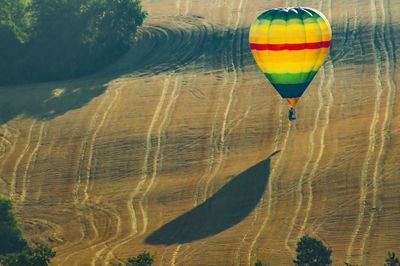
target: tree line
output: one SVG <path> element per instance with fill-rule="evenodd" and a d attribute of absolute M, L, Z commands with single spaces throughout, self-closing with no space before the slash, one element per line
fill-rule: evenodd
<path fill-rule="evenodd" d="M 308 236 L 304 236 L 298 241 L 296 250 L 297 254 L 296 259 L 292 261 L 294 265 L 299 266 L 325 266 L 332 265 L 331 255 L 332 251 L 331 249 L 326 247 L 323 242 L 315 238 Z M 394 252 L 388 252 L 388 255 L 383 265 L 386 266 L 400 266 L 400 262 L 399 260 Z M 254 266 L 266 266 L 268 265 L 258 259 Z M 355 265 L 347 262 L 343 262 L 345 266 L 363 266 L 361 265 Z"/>
<path fill-rule="evenodd" d="M 50 264 L 52 258 L 56 257 L 56 252 L 48 246 L 41 244 L 37 246 L 33 246 L 24 239 L 22 232 L 22 228 L 14 212 L 14 207 L 12 201 L 0 195 L 0 265 L 9 266 L 45 266 Z M 301 266 L 326 266 L 332 264 L 331 256 L 332 250 L 324 245 L 322 241 L 308 236 L 304 236 L 298 241 L 296 250 L 297 254 L 296 259 L 292 261 L 294 265 Z M 154 262 L 154 256 L 145 251 L 134 257 L 127 258 L 126 266 L 151 266 Z M 400 266 L 400 262 L 394 252 L 389 252 L 383 266 Z M 254 266 L 266 266 L 266 264 L 260 259 L 255 262 Z M 359 266 L 344 262 L 344 266 Z"/>
<path fill-rule="evenodd" d="M 141 0 L 0 0 L 0 85 L 54 80 L 72 78 L 95 72 L 114 61 L 127 51 L 132 45 L 137 28 L 142 24 L 148 13 L 142 9 Z"/>

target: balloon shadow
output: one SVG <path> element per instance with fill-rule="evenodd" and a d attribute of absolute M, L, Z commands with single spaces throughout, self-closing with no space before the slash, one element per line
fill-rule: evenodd
<path fill-rule="evenodd" d="M 267 158 L 243 172 L 237 176 L 225 185 L 211 197 L 203 203 L 195 208 L 164 225 L 149 235 L 145 240 L 146 243 L 153 245 L 171 245 L 177 243 L 181 244 L 209 237 L 224 231 L 239 223 L 247 217 L 257 205 L 263 195 L 268 182 L 270 171 L 270 158 L 280 151 L 276 151 Z"/>

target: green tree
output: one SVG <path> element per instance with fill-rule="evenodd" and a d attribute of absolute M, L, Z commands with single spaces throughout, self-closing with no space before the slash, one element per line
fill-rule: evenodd
<path fill-rule="evenodd" d="M 398 258 L 396 256 L 394 252 L 388 252 L 388 256 L 385 261 L 386 263 L 383 265 L 388 266 L 400 266 L 400 262 Z"/>
<path fill-rule="evenodd" d="M 330 258 L 331 254 L 331 250 L 325 247 L 321 241 L 314 238 L 307 236 L 303 236 L 297 244 L 297 250 L 296 248 L 297 255 L 297 259 L 293 261 L 295 265 L 304 266 L 316 266 L 331 265 L 332 262 Z"/>
<path fill-rule="evenodd" d="M 0 0 L 0 29 L 3 33 L 7 31 L 17 40 L 22 43 L 27 41 L 29 37 L 29 27 L 30 25 L 29 14 L 26 10 L 26 8 L 23 0 L 16 0 L 12 1 L 8 0 Z M 1 38 L 1 42 L 6 42 L 7 40 Z"/>
<path fill-rule="evenodd" d="M 154 256 L 150 255 L 151 254 L 145 251 L 144 252 L 140 254 L 136 257 L 130 258 L 128 258 L 128 266 L 149 266 L 153 264 L 154 260 Z"/>
<path fill-rule="evenodd" d="M 51 248 L 45 245 L 40 245 L 34 248 L 29 247 L 25 248 L 22 252 L 18 253 L 12 253 L 5 256 L 0 257 L 0 263 L 5 266 L 15 266 L 19 265 L 28 266 L 46 266 L 50 263 L 50 259 L 54 257 L 57 253 L 51 249 Z"/>
<path fill-rule="evenodd" d="M 29 0 L 25 6 L 22 0 L 0 0 L 0 73 L 0 84 L 55 80 L 76 77 L 99 70 L 116 60 L 132 46 L 137 27 L 141 26 L 147 14 L 142 8 L 140 0 Z"/>
<path fill-rule="evenodd" d="M 5 198 L 0 195 L 0 264 L 6 266 L 16 266 L 20 265 L 29 266 L 42 266 L 47 265 L 56 254 L 57 253 L 47 246 L 43 245 L 33 248 L 27 242 L 23 237 L 22 229 L 13 211 L 14 211 L 13 205 L 11 200 Z"/>
<path fill-rule="evenodd" d="M 137 28 L 142 24 L 147 14 L 141 7 L 141 1 L 137 0 L 33 0 L 30 9 L 33 19 L 33 39 L 29 50 L 37 51 L 33 63 L 40 62 L 45 58 L 51 60 L 52 70 L 48 68 L 49 63 L 42 65 L 41 74 L 44 78 L 50 75 L 56 79 L 88 73 L 101 68 L 105 65 L 110 63 L 127 51 L 133 43 Z"/>
<path fill-rule="evenodd" d="M 266 266 L 265 262 L 264 264 L 259 258 L 255 263 L 255 266 Z"/>
<path fill-rule="evenodd" d="M 22 230 L 13 211 L 13 205 L 11 200 L 5 198 L 0 195 L 0 255 L 5 255 L 9 253 L 16 253 L 20 252 L 27 247 L 27 243 L 24 239 L 22 234 Z"/>

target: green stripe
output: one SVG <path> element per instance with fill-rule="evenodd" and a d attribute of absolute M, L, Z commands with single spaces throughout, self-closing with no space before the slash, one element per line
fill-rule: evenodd
<path fill-rule="evenodd" d="M 307 83 L 311 82 L 315 75 L 316 75 L 317 71 L 309 71 L 311 72 L 290 73 L 264 73 L 266 77 L 270 80 L 271 83 L 282 84 L 290 84 Z"/>
<path fill-rule="evenodd" d="M 321 13 L 318 11 L 314 9 L 310 8 L 306 8 L 304 9 L 313 15 L 311 16 L 315 19 L 316 19 L 320 17 L 321 17 Z M 308 12 L 302 11 L 302 15 L 303 17 L 303 13 L 308 15 L 309 16 L 307 13 Z"/>
<path fill-rule="evenodd" d="M 257 17 L 257 20 L 269 20 L 280 19 L 286 21 L 293 19 L 300 18 L 305 21 L 304 22 L 305 24 L 310 23 L 315 23 L 315 20 L 321 17 L 321 16 L 317 10 L 310 8 L 293 8 L 288 11 L 289 12 L 285 11 L 285 8 L 281 8 L 277 9 L 271 9 L 264 12 Z M 313 18 L 310 21 L 309 18 Z"/>
<path fill-rule="evenodd" d="M 272 20 L 274 16 L 274 13 L 272 12 L 269 11 L 271 10 L 268 10 L 257 17 L 258 20 Z"/>

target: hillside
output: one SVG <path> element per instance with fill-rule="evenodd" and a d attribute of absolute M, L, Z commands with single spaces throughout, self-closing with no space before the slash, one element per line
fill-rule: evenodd
<path fill-rule="evenodd" d="M 53 265 L 115 265 L 146 250 L 155 256 L 155 265 L 253 265 L 258 258 L 271 265 L 290 265 L 295 256 L 296 243 L 302 235 L 308 234 L 321 240 L 332 249 L 333 265 L 343 265 L 343 261 L 366 265 L 382 265 L 388 250 L 400 253 L 400 152 L 399 66 L 400 34 L 400 2 L 392 0 L 290 0 L 283 1 L 234 0 L 142 0 L 149 16 L 140 31 L 133 49 L 115 64 L 100 73 L 74 80 L 0 88 L 0 193 L 13 198 L 27 238 L 35 242 L 47 243 L 58 252 Z M 248 43 L 249 25 L 262 10 L 280 6 L 308 6 L 322 11 L 331 23 L 333 34 L 330 55 L 296 107 L 298 120 L 290 122 L 287 118 L 289 106 L 267 81 L 253 60 Z"/>

